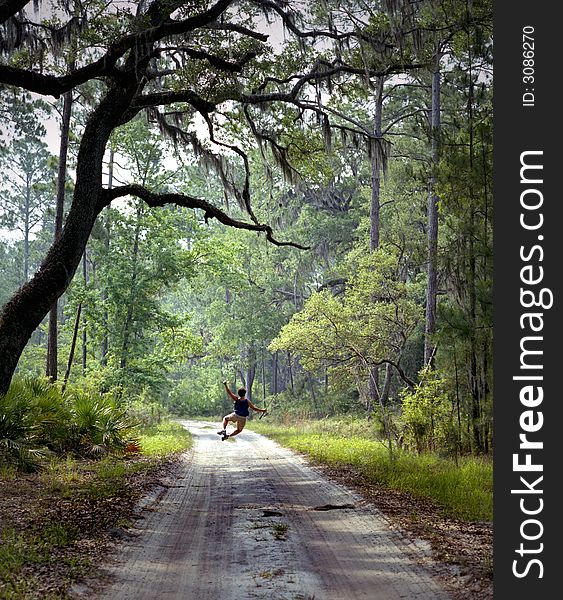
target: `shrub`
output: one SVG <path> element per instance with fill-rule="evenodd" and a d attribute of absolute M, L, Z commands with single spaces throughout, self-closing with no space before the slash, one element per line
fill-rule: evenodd
<path fill-rule="evenodd" d="M 92 456 L 104 454 L 114 450 L 123 450 L 132 438 L 132 424 L 127 417 L 125 408 L 120 408 L 112 398 L 91 394 L 87 395 L 77 394 L 71 397 L 68 406 L 71 419 L 66 440 L 61 450 L 87 456 Z"/>
<path fill-rule="evenodd" d="M 440 448 L 455 450 L 455 429 L 453 423 L 453 416 L 452 405 L 445 390 L 445 380 L 439 377 L 437 373 L 426 366 L 420 373 L 420 383 L 412 390 L 403 391 L 401 395 L 403 404 L 402 411 L 404 442 L 407 447 L 414 449 L 419 453 L 426 451 L 434 451 Z"/>
<path fill-rule="evenodd" d="M 65 408 L 59 391 L 44 380 L 25 379 L 15 379 L 6 395 L 0 397 L 0 459 L 6 462 L 16 463 L 20 469 L 29 471 L 36 468 L 39 460 L 50 452 L 54 441 L 59 437 L 64 423 L 68 421 L 68 413 Z"/>
<path fill-rule="evenodd" d="M 61 454 L 71 453 L 77 455 L 94 457 L 125 448 L 134 438 L 132 424 L 125 414 L 125 410 L 110 398 L 92 393 L 63 392 L 56 386 L 43 379 L 15 378 L 6 395 L 0 397 L 0 462 L 17 465 L 20 470 L 36 470 L 43 459 L 52 453 Z"/>

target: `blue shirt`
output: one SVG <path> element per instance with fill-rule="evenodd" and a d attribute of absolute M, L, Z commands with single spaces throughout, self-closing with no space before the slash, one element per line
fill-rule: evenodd
<path fill-rule="evenodd" d="M 238 416 L 242 416 L 246 417 L 250 415 L 249 414 L 248 399 L 244 398 L 238 398 L 234 403 L 234 411 Z"/>

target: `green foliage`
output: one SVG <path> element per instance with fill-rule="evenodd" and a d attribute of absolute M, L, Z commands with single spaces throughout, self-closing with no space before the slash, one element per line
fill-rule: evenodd
<path fill-rule="evenodd" d="M 53 443 L 57 443 L 61 424 L 67 421 L 68 412 L 65 408 L 60 394 L 57 389 L 40 380 L 26 379 L 15 379 L 6 395 L 0 397 L 0 461 L 14 461 L 24 470 L 30 470 L 37 466 L 39 460 L 47 456 Z"/>
<path fill-rule="evenodd" d="M 312 294 L 305 304 L 303 310 L 293 316 L 289 323 L 283 327 L 279 335 L 269 346 L 269 350 L 290 350 L 298 355 L 304 368 L 313 371 L 329 368 L 336 377 L 341 370 L 354 375 L 360 392 L 371 368 L 385 360 L 399 361 L 405 344 L 413 333 L 421 317 L 421 312 L 412 296 L 419 288 L 415 285 L 399 281 L 397 274 L 398 268 L 396 255 L 388 248 L 382 248 L 368 256 L 361 256 L 352 267 L 354 270 L 348 281 L 343 297 L 338 297 L 325 290 Z"/>
<path fill-rule="evenodd" d="M 67 404 L 70 420 L 70 425 L 61 446 L 61 450 L 81 455 L 90 456 L 105 454 L 111 451 L 121 450 L 125 448 L 132 435 L 132 424 L 127 417 L 125 408 L 117 405 L 116 401 L 110 398 L 97 395 L 79 395 L 71 394 L 70 400 Z"/>
<path fill-rule="evenodd" d="M 192 446 L 192 439 L 188 431 L 181 424 L 174 421 L 167 421 L 160 424 L 144 429 L 139 437 L 139 441 L 142 453 L 148 456 L 157 457 L 163 457 L 175 453 L 182 452 Z"/>
<path fill-rule="evenodd" d="M 340 379 L 334 380 L 326 390 L 314 392 L 313 381 L 300 378 L 295 382 L 293 390 L 288 388 L 277 394 L 268 396 L 264 400 L 270 415 L 276 420 L 280 419 L 284 422 L 290 423 L 294 420 L 310 419 L 319 419 L 325 417 L 344 419 L 348 417 L 362 417 L 365 413 L 365 408 L 360 400 L 359 394 L 349 382 L 344 382 Z"/>
<path fill-rule="evenodd" d="M 222 382 L 224 377 L 219 369 L 212 366 L 206 361 L 200 364 L 192 365 L 189 369 L 189 375 L 172 388 L 168 396 L 164 401 L 166 408 L 173 414 L 184 416 L 206 415 L 211 416 L 223 413 L 231 403 L 226 404 L 226 396 Z"/>
<path fill-rule="evenodd" d="M 133 437 L 133 425 L 126 415 L 126 410 L 108 397 L 71 392 L 61 393 L 58 387 L 44 380 L 15 378 L 7 394 L 0 398 L 0 461 L 16 463 L 22 470 L 32 470 L 38 468 L 46 457 L 55 453 L 94 457 L 122 450 Z"/>
<path fill-rule="evenodd" d="M 420 373 L 420 381 L 413 390 L 404 390 L 401 394 L 402 404 L 403 442 L 407 448 L 415 449 L 419 454 L 426 451 L 436 451 L 443 448 L 446 452 L 455 453 L 457 449 L 457 443 L 452 404 L 445 389 L 445 380 L 429 367 L 425 367 Z"/>

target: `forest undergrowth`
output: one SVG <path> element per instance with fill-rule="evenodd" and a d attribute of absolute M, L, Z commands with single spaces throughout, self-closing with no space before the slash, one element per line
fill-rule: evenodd
<path fill-rule="evenodd" d="M 0 463 L 0 597 L 18 600 L 35 598 L 50 599 L 71 598 L 71 587 L 87 574 L 91 576 L 102 561 L 109 544 L 124 538 L 134 518 L 137 501 L 168 472 L 181 452 L 191 447 L 191 436 L 180 424 L 170 421 L 163 421 L 138 430 L 137 446 L 133 452 L 108 454 L 100 459 L 72 457 L 53 457 L 34 472 L 22 473 L 15 464 Z"/>

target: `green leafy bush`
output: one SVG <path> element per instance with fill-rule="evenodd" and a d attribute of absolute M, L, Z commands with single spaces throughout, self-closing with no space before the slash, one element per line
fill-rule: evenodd
<path fill-rule="evenodd" d="M 43 379 L 15 378 L 7 394 L 0 397 L 0 463 L 15 464 L 22 470 L 33 470 L 39 467 L 41 460 L 54 453 L 93 457 L 124 449 L 134 437 L 133 424 L 126 414 L 125 408 L 118 405 L 113 399 L 92 393 L 63 392 L 56 386 Z"/>
<path fill-rule="evenodd" d="M 65 451 L 89 456 L 99 454 L 105 454 L 110 451 L 124 449 L 131 438 L 132 424 L 127 417 L 125 408 L 118 407 L 114 400 L 103 396 L 87 395 L 72 395 L 67 403 L 69 412 L 71 418 L 67 436 L 62 447 Z"/>
<path fill-rule="evenodd" d="M 0 459 L 4 462 L 15 462 L 23 470 L 33 470 L 41 458 L 46 456 L 62 434 L 63 423 L 68 422 L 68 414 L 58 390 L 44 381 L 31 379 L 15 379 L 6 395 L 0 397 Z"/>
<path fill-rule="evenodd" d="M 401 393 L 402 401 L 402 414 L 404 443 L 407 448 L 414 449 L 419 453 L 426 451 L 434 451 L 440 448 L 454 452 L 456 440 L 452 405 L 445 390 L 446 381 L 428 366 L 420 371 L 420 383 L 412 390 L 406 390 Z"/>

